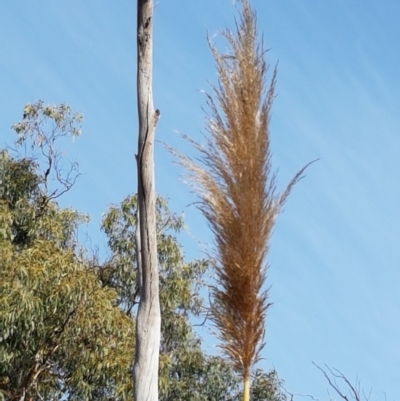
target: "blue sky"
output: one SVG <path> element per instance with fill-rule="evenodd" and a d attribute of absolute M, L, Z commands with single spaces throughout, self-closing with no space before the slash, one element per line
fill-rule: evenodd
<path fill-rule="evenodd" d="M 306 178 L 297 185 L 276 225 L 271 244 L 268 281 L 273 306 L 268 317 L 264 368 L 275 367 L 291 392 L 311 394 L 322 400 L 327 398 L 327 384 L 311 362 L 328 365 L 342 370 L 352 381 L 358 376 L 366 390 L 372 388 L 376 399 L 395 400 L 400 391 L 400 347 L 400 299 L 398 290 L 400 279 L 400 187 L 398 180 L 400 145 L 400 50 L 400 3 L 396 0 L 332 0 L 328 1 L 282 0 L 252 0 L 258 15 L 259 28 L 264 32 L 270 65 L 279 61 L 277 93 L 271 124 L 274 166 L 279 170 L 279 182 L 281 189 L 303 165 L 317 157 L 321 160 L 308 169 Z M 135 191 L 136 177 L 134 158 L 137 138 L 135 76 L 135 1 L 71 0 L 62 2 L 18 0 L 3 2 L 0 17 L 0 126 L 2 146 L 14 140 L 10 126 L 21 118 L 24 104 L 40 99 L 51 104 L 65 102 L 84 115 L 83 136 L 76 141 L 64 143 L 68 158 L 79 161 L 83 175 L 72 192 L 65 197 L 63 204 L 89 213 L 93 217 L 89 229 L 93 245 L 104 246 L 104 238 L 97 233 L 101 217 L 109 204 L 120 202 L 126 195 Z M 184 152 L 192 152 L 176 132 L 182 132 L 200 140 L 204 125 L 202 90 L 216 78 L 212 57 L 207 47 L 206 29 L 212 37 L 220 29 L 231 25 L 235 11 L 230 0 L 159 0 L 156 7 L 154 49 L 154 105 L 162 111 L 156 138 Z M 195 199 L 179 176 L 183 173 L 160 144 L 156 146 L 157 191 L 169 198 L 172 210 L 186 214 L 187 234 L 182 239 L 188 258 L 202 256 L 201 246 L 211 241 L 206 224 L 194 207 L 188 205 Z M 207 334 L 207 345 L 211 350 L 216 342 Z"/>

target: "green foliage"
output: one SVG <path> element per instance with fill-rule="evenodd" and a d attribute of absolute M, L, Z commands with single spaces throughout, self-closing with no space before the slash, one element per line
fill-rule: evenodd
<path fill-rule="evenodd" d="M 130 353 L 134 344 L 134 322 L 117 307 L 117 293 L 111 288 L 103 286 L 89 260 L 83 257 L 75 235 L 77 227 L 86 217 L 71 209 L 60 209 L 55 200 L 59 195 L 69 189 L 73 182 L 58 169 L 60 160 L 54 141 L 72 128 L 69 108 L 62 106 L 50 108 L 39 102 L 36 106 L 25 107 L 24 123 L 15 127 L 19 136 L 18 145 L 29 138 L 34 139 L 32 151 L 46 155 L 46 170 L 41 169 L 38 161 L 28 157 L 12 156 L 6 151 L 1 152 L 0 162 L 1 180 L 0 204 L 0 301 L 2 307 L 0 311 L 0 391 L 6 399 L 48 399 L 55 400 L 67 397 L 72 400 L 91 399 L 95 393 L 98 399 L 107 399 L 109 394 L 121 399 L 132 391 L 129 373 L 131 362 Z M 41 137 L 44 133 L 40 128 L 44 121 L 54 127 L 49 137 Z M 60 186 L 48 191 L 47 178 L 53 174 Z"/>
<path fill-rule="evenodd" d="M 54 202 L 52 202 L 43 184 L 43 176 L 37 173 L 38 165 L 32 159 L 26 158 L 13 159 L 7 152 L 2 152 L 2 188 L 0 198 L 4 207 L 9 211 L 12 218 L 12 223 L 10 227 L 11 240 L 13 244 L 20 249 L 31 245 L 35 240 L 44 239 L 55 242 L 61 247 L 68 248 L 75 245 L 73 234 L 80 223 L 86 221 L 87 217 L 71 209 L 60 210 Z"/>
<path fill-rule="evenodd" d="M 167 201 L 159 197 L 156 202 L 157 220 L 158 253 L 161 294 L 160 293 L 161 309 L 164 314 L 172 312 L 185 315 L 189 312 L 198 315 L 201 309 L 201 299 L 198 293 L 193 291 L 199 288 L 202 284 L 201 279 L 207 268 L 207 262 L 203 260 L 188 263 L 184 261 L 183 254 L 175 236 L 183 226 L 183 221 L 181 217 L 168 211 Z M 130 312 L 136 303 L 137 291 L 137 277 L 135 244 L 137 196 L 133 195 L 126 198 L 119 207 L 111 206 L 104 217 L 102 227 L 108 237 L 108 244 L 112 253 L 110 261 L 106 263 L 101 274 L 104 282 L 116 289 L 119 293 L 121 307 Z"/>
<path fill-rule="evenodd" d="M 276 371 L 272 370 L 268 372 L 265 372 L 260 369 L 257 369 L 254 376 L 251 387 L 251 394 L 250 399 L 253 400 L 283 401 L 287 401 L 287 396 L 282 387 L 283 382 L 279 378 Z"/>
<path fill-rule="evenodd" d="M 107 389 L 123 385 L 130 387 L 130 381 L 126 378 L 130 363 L 129 352 L 133 346 L 133 322 L 122 313 L 115 305 L 116 293 L 110 289 L 104 289 L 93 272 L 69 250 L 61 249 L 49 241 L 38 240 L 31 247 L 21 250 L 15 250 L 11 243 L 2 245 L 0 255 L 2 261 L 0 267 L 2 279 L 0 286 L 0 295 L 4 308 L 0 314 L 0 331 L 2 335 L 0 342 L 0 377 L 6 378 L 8 384 L 5 390 L 10 397 L 20 395 L 23 391 L 32 395 L 50 396 L 54 399 L 59 399 L 68 392 L 70 400 L 89 396 L 94 389 L 103 388 Z"/>
<path fill-rule="evenodd" d="M 81 123 L 84 117 L 79 113 L 73 113 L 68 105 L 64 104 L 56 105 L 45 105 L 41 100 L 33 104 L 27 104 L 24 108 L 22 121 L 14 124 L 12 128 L 14 129 L 18 136 L 16 143 L 19 145 L 26 143 L 30 138 L 32 149 L 37 148 L 52 147 L 57 139 L 69 135 L 76 137 L 81 135 Z"/>
<path fill-rule="evenodd" d="M 162 318 L 160 360 L 160 391 L 163 400 L 182 399 L 189 399 L 184 394 L 193 394 L 194 387 L 200 385 L 201 380 L 205 380 L 209 367 L 201 348 L 200 342 L 193 332 L 189 317 L 200 315 L 202 308 L 202 300 L 198 291 L 203 284 L 202 278 L 207 268 L 207 263 L 203 260 L 186 263 L 179 245 L 175 236 L 183 226 L 183 221 L 181 217 L 168 211 L 166 200 L 156 198 L 159 271 L 160 281 L 160 301 Z M 137 277 L 135 243 L 137 200 L 137 196 L 128 196 L 119 207 L 115 206 L 110 207 L 103 220 L 103 228 L 109 239 L 108 243 L 112 253 L 111 260 L 99 271 L 104 283 L 116 289 L 119 295 L 120 307 L 130 314 L 137 302 Z"/>
<path fill-rule="evenodd" d="M 29 158 L 35 162 L 39 168 L 38 175 L 40 182 L 46 193 L 47 201 L 56 199 L 71 188 L 79 175 L 78 170 L 78 164 L 75 162 L 67 162 L 62 152 L 58 151 L 56 145 L 63 139 L 70 136 L 73 140 L 81 135 L 81 125 L 84 117 L 79 113 L 73 113 L 68 105 L 64 104 L 54 105 L 45 105 L 41 100 L 33 104 L 29 104 L 24 107 L 23 120 L 13 125 L 12 128 L 17 135 L 16 146 L 20 149 L 24 149 L 25 153 L 29 152 Z M 49 181 L 53 181 L 58 183 L 50 189 Z"/>

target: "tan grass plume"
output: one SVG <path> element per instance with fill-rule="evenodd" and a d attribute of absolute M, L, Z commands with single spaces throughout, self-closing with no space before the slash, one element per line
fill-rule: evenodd
<path fill-rule="evenodd" d="M 207 220 L 215 238 L 215 248 L 213 256 L 216 279 L 212 292 L 212 316 L 221 340 L 221 347 L 233 363 L 234 367 L 244 375 L 245 392 L 249 392 L 249 378 L 252 365 L 259 359 L 264 343 L 266 312 L 269 306 L 268 291 L 264 286 L 266 278 L 268 244 L 275 218 L 280 211 L 294 185 L 300 180 L 307 165 L 296 174 L 283 193 L 276 193 L 276 175 L 271 166 L 271 155 L 269 133 L 270 110 L 273 102 L 276 79 L 276 68 L 274 69 L 267 89 L 267 67 L 263 42 L 257 39 L 256 16 L 247 0 L 242 0 L 240 14 L 235 33 L 226 30 L 221 33 L 228 45 L 228 52 L 223 54 L 210 42 L 210 48 L 214 56 L 219 84 L 212 86 L 211 94 L 206 94 L 209 111 L 206 128 L 209 134 L 205 147 L 191 140 L 200 154 L 199 162 L 179 154 L 182 164 L 188 169 L 191 180 L 200 198 L 199 208 Z"/>

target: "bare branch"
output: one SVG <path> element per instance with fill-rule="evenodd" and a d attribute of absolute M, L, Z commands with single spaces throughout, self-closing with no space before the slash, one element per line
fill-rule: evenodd
<path fill-rule="evenodd" d="M 360 391 L 360 381 L 356 377 L 355 384 L 351 383 L 349 379 L 340 370 L 324 365 L 325 369 L 321 367 L 314 362 L 312 362 L 315 367 L 320 370 L 325 377 L 328 382 L 330 386 L 343 400 L 348 401 L 352 399 L 355 401 L 369 401 L 372 392 L 372 388 L 367 395 L 364 390 Z M 347 390 L 348 394 L 341 388 L 338 382 L 342 382 Z"/>
<path fill-rule="evenodd" d="M 202 323 L 200 324 L 193 324 L 192 327 L 199 327 L 204 326 L 204 325 L 208 319 L 210 312 L 211 311 L 207 311 L 206 314 L 206 315 Z"/>
<path fill-rule="evenodd" d="M 294 393 L 290 392 L 285 388 L 283 384 L 281 384 L 281 386 L 285 393 L 286 394 L 290 396 L 290 401 L 294 401 L 294 397 L 300 396 L 299 397 L 309 398 L 313 401 L 319 401 L 319 399 L 318 399 L 313 396 L 309 394 Z"/>

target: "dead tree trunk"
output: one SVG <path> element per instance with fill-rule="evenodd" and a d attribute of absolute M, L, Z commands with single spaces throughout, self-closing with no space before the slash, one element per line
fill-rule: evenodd
<path fill-rule="evenodd" d="M 160 334 L 161 321 L 159 299 L 159 282 L 157 260 L 156 225 L 155 212 L 154 157 L 154 144 L 155 128 L 160 114 L 158 110 L 154 110 L 152 90 L 152 45 L 153 23 L 153 0 L 137 0 L 137 94 L 139 127 L 137 163 L 138 175 L 138 206 L 140 235 L 138 237 L 139 245 L 137 249 L 138 274 L 141 273 L 140 284 L 140 298 L 136 326 L 136 340 L 134 370 L 134 401 L 158 401 L 158 377 Z"/>

